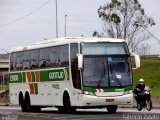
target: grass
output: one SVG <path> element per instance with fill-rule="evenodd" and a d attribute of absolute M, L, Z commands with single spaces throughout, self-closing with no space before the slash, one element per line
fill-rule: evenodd
<path fill-rule="evenodd" d="M 153 86 L 152 90 L 151 92 L 152 96 L 160 96 L 160 60 L 151 60 L 141 59 L 141 68 L 137 69 L 138 70 L 133 70 L 133 77 L 134 81 L 133 83 L 135 87 L 136 85 L 137 84 L 139 79 L 142 78 L 145 80 L 145 84 L 150 85 L 148 86 Z"/>

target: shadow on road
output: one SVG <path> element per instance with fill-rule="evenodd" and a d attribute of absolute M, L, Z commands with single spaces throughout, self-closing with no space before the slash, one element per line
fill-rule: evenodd
<path fill-rule="evenodd" d="M 59 113 L 58 110 L 47 110 L 49 111 L 45 110 L 45 111 L 37 112 L 40 113 L 49 113 L 54 114 L 52 113 L 56 114 L 69 115 L 98 115 L 103 114 L 101 115 L 106 114 L 104 115 L 109 114 L 123 114 L 120 112 L 112 113 L 108 113 L 106 109 L 106 111 L 92 111 L 94 110 L 90 111 L 86 111 L 82 110 L 83 111 L 79 110 L 74 113 L 67 113 L 69 114 L 65 113 Z"/>

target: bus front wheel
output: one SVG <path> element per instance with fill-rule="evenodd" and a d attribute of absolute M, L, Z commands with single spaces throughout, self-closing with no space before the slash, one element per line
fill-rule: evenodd
<path fill-rule="evenodd" d="M 65 96 L 64 101 L 63 99 L 64 111 L 66 113 L 70 113 L 71 111 L 71 105 L 69 96 Z"/>
<path fill-rule="evenodd" d="M 60 112 L 68 113 L 72 113 L 76 112 L 76 107 L 71 106 L 71 103 L 70 98 L 68 94 L 69 93 L 65 93 L 63 99 L 63 107 L 59 107 L 58 110 Z"/>
<path fill-rule="evenodd" d="M 107 108 L 108 113 L 116 113 L 117 109 L 117 105 L 108 105 Z"/>

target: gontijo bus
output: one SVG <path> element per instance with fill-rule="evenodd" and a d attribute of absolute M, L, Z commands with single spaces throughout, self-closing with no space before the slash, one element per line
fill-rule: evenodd
<path fill-rule="evenodd" d="M 124 40 L 117 39 L 101 38 L 58 38 L 58 39 L 42 41 L 31 46 L 19 47 L 13 49 L 10 56 L 10 82 L 9 86 L 10 96 L 10 100 L 11 104 L 21 105 L 21 109 L 26 112 L 33 111 L 40 111 L 44 107 L 53 106 L 57 107 L 59 112 L 75 112 L 77 108 L 107 108 L 108 112 L 113 113 L 117 111 L 117 105 L 125 105 L 132 104 L 133 96 L 132 90 L 133 88 L 133 84 L 131 62 L 131 56 L 126 43 Z M 134 54 L 136 62 L 136 69 L 140 66 L 139 56 Z"/>

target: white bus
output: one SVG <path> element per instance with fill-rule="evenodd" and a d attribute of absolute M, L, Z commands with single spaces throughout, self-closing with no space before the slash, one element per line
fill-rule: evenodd
<path fill-rule="evenodd" d="M 127 105 L 132 104 L 133 96 L 132 90 L 133 86 L 132 71 L 131 58 L 126 42 L 123 40 L 118 39 L 100 38 L 59 38 L 54 40 L 47 40 L 36 43 L 30 46 L 20 47 L 14 48 L 11 53 L 10 58 L 10 82 L 9 86 L 10 96 L 10 100 L 11 104 L 20 105 L 23 112 L 36 111 L 40 111 L 44 107 L 54 106 L 57 107 L 59 112 L 75 112 L 77 108 L 107 108 L 108 112 L 113 113 L 117 111 L 117 105 Z M 136 68 L 140 67 L 139 57 L 135 54 L 136 62 Z"/>

